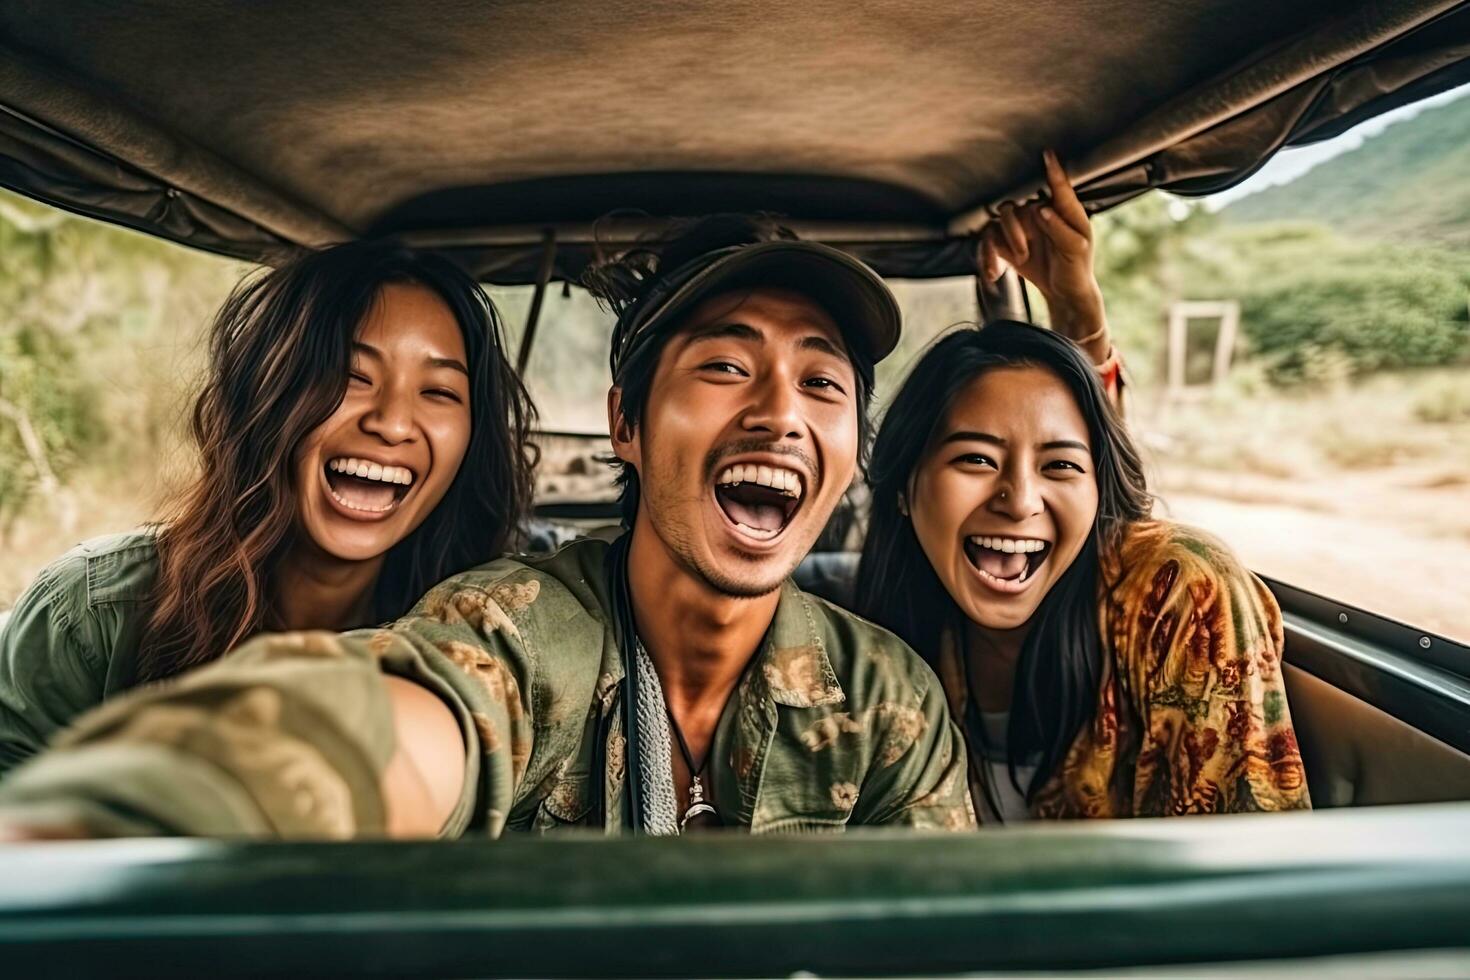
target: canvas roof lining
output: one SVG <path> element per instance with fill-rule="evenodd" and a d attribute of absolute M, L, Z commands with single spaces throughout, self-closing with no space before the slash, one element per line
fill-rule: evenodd
<path fill-rule="evenodd" d="M 1461 3 L 1418 24 L 1387 44 L 1375 44 L 1370 33 L 1359 42 L 1362 52 L 1302 81 L 1259 104 L 1121 168 L 1085 181 L 1082 195 L 1092 210 L 1111 208 L 1152 187 L 1162 187 L 1179 194 L 1196 196 L 1216 193 L 1242 182 L 1284 146 L 1302 145 L 1334 136 L 1377 114 L 1470 81 L 1470 4 Z"/>
<path fill-rule="evenodd" d="M 347 228 L 290 199 L 199 146 L 165 130 L 114 99 L 94 91 L 59 68 L 14 47 L 0 45 L 0 102 L 16 122 L 28 122 L 38 130 L 38 139 L 59 162 L 68 161 L 76 172 L 102 167 L 119 171 L 119 184 L 152 183 L 165 193 L 171 189 L 174 197 L 186 195 L 242 217 L 256 225 L 268 238 L 311 243 L 345 239 L 353 234 Z"/>
<path fill-rule="evenodd" d="M 548 176 L 670 171 L 824 174 L 902 186 L 952 211 L 976 199 L 975 184 L 1015 181 L 1035 162 L 1015 130 L 1018 122 L 1095 141 L 1261 45 L 1335 11 L 1341 0 L 1207 0 L 1091 0 L 1084 4 L 975 0 L 872 0 L 860 5 L 834 0 L 650 3 L 637 0 L 563 0 L 554 4 L 436 0 L 303 4 L 296 0 L 156 0 L 121 5 L 105 0 L 5 0 L 0 3 L 0 36 L 118 103 L 360 233 L 394 205 L 444 187 L 491 185 Z M 1067 58 L 1069 76 L 1034 84 L 1057 55 Z M 1036 38 L 1048 39 L 1045 64 L 1029 49 Z"/>
<path fill-rule="evenodd" d="M 1396 87 L 1428 93 L 1461 77 L 1470 30 L 1470 4 L 1430 0 L 1364 4 L 1248 63 L 1225 69 L 1070 160 L 1091 208 L 1109 207 L 1155 185 L 1199 193 L 1227 185 L 1249 173 L 1287 138 L 1306 140 L 1338 118 L 1372 104 L 1389 106 Z M 611 188 L 623 206 L 678 200 L 687 211 L 726 210 L 750 204 L 790 214 L 803 234 L 848 248 L 889 276 L 959 275 L 973 270 L 972 246 L 956 234 L 970 227 L 953 186 L 946 205 L 931 186 L 831 173 L 769 173 L 577 174 L 576 160 L 551 179 L 467 188 L 452 185 L 405 200 L 379 202 L 377 227 L 444 248 L 493 282 L 534 282 L 545 224 L 558 224 L 557 278 L 575 278 L 592 255 L 593 220 L 608 204 L 598 193 Z M 166 106 L 132 108 L 85 73 L 100 71 L 94 64 L 57 64 L 68 50 L 50 56 L 33 50 L 0 59 L 0 149 L 0 182 L 51 203 L 227 254 L 270 260 L 297 244 L 319 244 L 351 236 L 350 224 L 304 201 L 299 189 L 271 181 L 177 132 L 148 121 Z M 1033 186 L 1010 180 L 1018 145 L 1011 140 L 986 172 L 970 171 L 967 202 L 1025 196 Z M 1454 12 L 1400 42 L 1397 60 L 1375 47 L 1450 8 Z M 47 8 L 28 3 L 0 3 L 0 28 L 20 13 L 44 14 Z M 67 22 L 85 22 L 88 4 L 68 5 Z M 1077 9 L 1102 17 L 1118 15 L 1109 3 Z M 97 61 L 98 40 L 75 45 Z M 916 174 L 934 170 L 934 161 L 917 160 Z M 171 0 L 149 6 L 175 11 L 183 8 Z M 543 66 L 540 82 L 556 75 L 554 66 Z M 954 133 L 951 140 L 963 151 L 966 133 Z M 371 178 L 374 160 L 357 162 Z M 894 20 L 884 28 L 902 33 L 903 23 Z M 245 117 L 259 107 L 233 106 Z M 269 15 L 279 4 L 253 7 Z M 1353 68 L 1333 68 L 1357 56 Z M 933 69 L 945 69 L 941 51 Z"/>

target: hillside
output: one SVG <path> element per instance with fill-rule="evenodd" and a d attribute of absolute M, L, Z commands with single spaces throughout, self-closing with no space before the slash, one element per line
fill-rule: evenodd
<path fill-rule="evenodd" d="M 1434 243 L 1470 249 L 1470 96 L 1391 125 L 1359 147 L 1319 165 L 1288 184 L 1273 187 L 1241 199 L 1220 211 L 1224 221 L 1244 223 L 1284 220 L 1316 220 L 1351 235 L 1420 244 Z"/>

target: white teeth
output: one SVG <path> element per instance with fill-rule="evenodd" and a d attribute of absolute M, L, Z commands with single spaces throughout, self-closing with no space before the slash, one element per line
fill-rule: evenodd
<path fill-rule="evenodd" d="M 1024 539 L 982 536 L 972 536 L 969 541 L 984 548 L 1007 553 L 1033 553 L 1043 551 L 1047 546 L 1047 542 L 1039 539 Z"/>
<path fill-rule="evenodd" d="M 332 471 L 380 482 L 404 485 L 411 485 L 414 479 L 412 471 L 404 467 L 386 465 L 367 460 L 347 457 L 340 457 L 329 460 L 327 466 Z"/>
<path fill-rule="evenodd" d="M 336 500 L 346 508 L 366 513 L 383 513 L 394 509 L 397 505 L 397 501 L 381 507 L 375 508 L 367 508 L 355 505 L 346 500 L 334 491 L 329 490 L 334 499 Z"/>
<path fill-rule="evenodd" d="M 1005 585 L 1017 585 L 1025 583 L 1030 577 L 1033 571 L 1028 564 L 1019 576 L 1013 579 L 1002 579 L 990 574 L 983 569 L 976 566 L 972 566 L 977 573 L 985 580 L 998 583 Z"/>
<path fill-rule="evenodd" d="M 716 483 L 720 485 L 730 485 L 742 483 L 752 483 L 781 491 L 789 495 L 799 497 L 802 493 L 802 482 L 799 474 L 794 471 L 776 467 L 753 464 L 737 464 L 728 467 L 717 476 Z"/>

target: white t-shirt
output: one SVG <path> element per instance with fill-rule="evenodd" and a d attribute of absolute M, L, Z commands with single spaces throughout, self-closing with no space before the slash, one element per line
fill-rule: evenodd
<path fill-rule="evenodd" d="M 984 763 L 985 777 L 989 791 L 986 797 L 976 801 L 981 810 L 981 822 L 1014 824 L 1029 820 L 1030 816 L 1024 794 L 1012 783 L 1006 746 L 1009 712 L 990 712 L 978 711 L 978 716 L 984 728 L 985 744 L 990 754 Z M 1031 765 L 1016 765 L 1016 777 L 1022 788 L 1028 787 L 1038 767 Z"/>

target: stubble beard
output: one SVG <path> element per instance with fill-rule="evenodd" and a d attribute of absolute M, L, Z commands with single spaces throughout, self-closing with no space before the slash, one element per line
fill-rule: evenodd
<path fill-rule="evenodd" d="M 691 523 L 674 515 L 682 508 L 676 506 L 666 509 L 644 491 L 642 519 L 649 520 L 651 529 L 677 564 L 713 591 L 725 597 L 744 599 L 761 598 L 778 590 L 794 568 L 796 564 L 777 575 L 763 575 L 759 580 L 750 575 L 743 577 L 729 569 L 716 566 L 707 556 L 700 554 L 694 543 L 697 536 Z M 704 501 L 696 499 L 694 507 L 682 509 L 697 512 Z"/>
<path fill-rule="evenodd" d="M 693 546 L 694 536 L 688 524 L 675 520 L 660 521 L 655 517 L 652 521 L 653 528 L 677 563 L 717 594 L 731 598 L 748 599 L 760 598 L 778 590 L 792 569 L 775 576 L 766 575 L 759 579 L 749 576 L 742 577 L 730 569 L 717 566 Z"/>
<path fill-rule="evenodd" d="M 759 598 L 777 591 L 788 575 L 790 571 L 769 582 L 763 582 L 738 579 L 719 570 L 707 567 L 704 562 L 681 555 L 681 560 L 711 589 L 726 597 L 745 599 Z"/>

